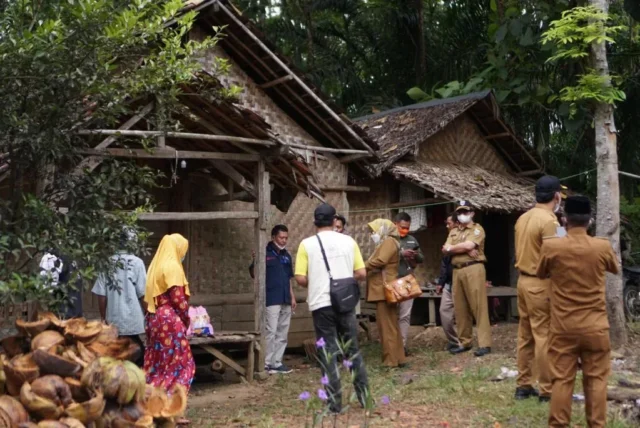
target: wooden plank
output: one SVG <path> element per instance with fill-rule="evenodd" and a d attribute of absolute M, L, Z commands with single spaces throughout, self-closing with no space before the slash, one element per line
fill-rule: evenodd
<path fill-rule="evenodd" d="M 254 293 L 244 293 L 222 294 L 200 294 L 191 295 L 190 302 L 191 306 L 212 306 L 243 305 L 249 305 L 254 303 L 255 296 Z M 307 291 L 294 291 L 297 303 L 305 303 L 307 298 Z M 246 273 L 248 274 L 248 262 Z"/>
<path fill-rule="evenodd" d="M 201 151 L 180 151 L 164 149 L 158 149 L 151 151 L 142 149 L 116 148 L 100 149 L 87 149 L 79 150 L 78 153 L 91 156 L 112 157 L 138 158 L 143 159 L 201 159 L 235 161 L 247 161 L 254 162 L 260 159 L 259 155 L 240 153 L 229 153 Z"/>
<path fill-rule="evenodd" d="M 138 219 L 142 221 L 193 221 L 208 220 L 231 219 L 258 219 L 258 213 L 254 211 L 216 211 L 214 212 L 159 212 L 141 213 L 137 215 Z"/>
<path fill-rule="evenodd" d="M 494 139 L 506 137 L 511 137 L 511 134 L 507 132 L 505 132 L 501 133 L 488 135 L 485 136 L 486 139 Z"/>
<path fill-rule="evenodd" d="M 344 164 L 364 159 L 372 156 L 368 154 L 367 155 L 361 154 L 350 154 L 339 159 L 340 163 Z"/>
<path fill-rule="evenodd" d="M 247 378 L 248 382 L 252 382 L 254 377 L 255 365 L 255 341 L 252 340 L 249 344 L 248 352 L 247 371 Z"/>
<path fill-rule="evenodd" d="M 166 139 L 165 135 L 160 135 L 162 136 L 158 136 L 157 141 L 157 146 L 160 148 L 165 148 L 166 146 Z"/>
<path fill-rule="evenodd" d="M 282 83 L 292 80 L 294 78 L 290 75 L 285 75 L 287 76 L 284 76 L 266 83 L 258 85 L 261 89 L 267 89 Z"/>
<path fill-rule="evenodd" d="M 539 169 L 535 169 L 537 170 L 532 170 L 520 172 L 515 175 L 519 176 L 523 176 L 524 177 L 531 176 L 544 173 L 545 172 Z"/>
<path fill-rule="evenodd" d="M 389 208 L 404 208 L 416 206 L 421 205 L 436 203 L 451 202 L 444 199 L 438 198 L 424 198 L 426 199 L 421 199 L 409 202 L 405 202 L 395 203 L 389 204 Z"/>
<path fill-rule="evenodd" d="M 229 164 L 222 160 L 210 160 L 209 163 L 213 165 L 217 170 L 228 177 L 244 190 L 250 194 L 255 197 L 256 196 L 256 192 L 253 185 L 239 172 Z"/>
<path fill-rule="evenodd" d="M 221 321 L 226 324 L 227 322 L 240 321 L 254 321 L 253 315 L 254 317 L 253 308 L 253 304 L 247 304 L 245 305 L 225 305 L 222 316 Z"/>
<path fill-rule="evenodd" d="M 349 149 L 333 148 L 327 147 L 306 145 L 300 144 L 290 143 L 286 143 L 285 145 L 292 148 L 302 149 L 317 152 L 322 152 L 337 153 L 348 154 L 367 155 L 364 157 L 370 157 L 372 156 L 369 152 L 365 150 Z"/>
<path fill-rule="evenodd" d="M 369 192 L 371 187 L 366 186 L 334 185 L 319 185 L 320 189 L 323 191 L 347 192 Z"/>
<path fill-rule="evenodd" d="M 213 347 L 209 345 L 196 345 L 210 353 L 233 369 L 242 376 L 246 376 L 246 370 L 233 360 L 225 355 L 221 352 Z"/>
<path fill-rule="evenodd" d="M 254 335 L 249 335 L 246 334 L 242 335 L 229 335 L 210 337 L 194 337 L 189 340 L 189 344 L 198 346 L 203 345 L 208 345 L 230 343 L 248 343 L 254 340 Z"/>
<path fill-rule="evenodd" d="M 139 138 L 164 136 L 174 138 L 191 139 L 195 139 L 230 142 L 235 142 L 268 146 L 274 146 L 277 144 L 270 140 L 259 139 L 233 136 L 217 135 L 197 133 L 166 131 L 153 131 L 131 130 L 125 130 L 98 129 L 94 130 L 82 130 L 78 131 L 78 135 L 105 135 L 118 136 L 141 137 Z"/>
<path fill-rule="evenodd" d="M 254 293 L 255 297 L 254 304 L 254 330 L 261 333 L 260 340 L 260 346 L 263 351 L 259 353 L 259 357 L 257 363 L 259 367 L 264 367 L 266 346 L 265 341 L 264 316 L 266 300 L 266 247 L 268 240 L 268 234 L 267 230 L 269 217 L 270 201 L 269 174 L 265 169 L 265 162 L 261 160 L 258 163 L 256 172 L 255 183 L 257 198 L 255 205 L 259 215 L 255 222 L 255 240 L 257 247 L 255 251 L 256 257 L 255 270 Z"/>

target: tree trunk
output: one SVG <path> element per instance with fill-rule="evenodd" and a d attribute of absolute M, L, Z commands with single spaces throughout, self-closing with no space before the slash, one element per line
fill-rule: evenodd
<path fill-rule="evenodd" d="M 612 105 L 604 103 L 597 103 L 594 112 L 595 143 L 597 167 L 597 234 L 610 240 L 617 257 L 620 261 L 620 203 L 617 146 L 617 138 Z M 622 275 L 607 275 L 606 299 L 610 328 L 611 348 L 616 349 L 625 344 L 627 340 L 627 336 L 623 303 L 623 286 Z M 593 43 L 591 56 L 593 68 L 602 76 L 609 76 L 609 70 L 605 43 Z M 603 11 L 608 14 L 608 0 L 590 0 L 591 5 Z M 611 85 L 610 79 L 607 79 L 607 85 Z"/>
<path fill-rule="evenodd" d="M 415 38 L 416 40 L 416 84 L 419 88 L 426 81 L 426 52 L 424 30 L 424 19 L 423 0 L 415 0 L 417 22 Z"/>

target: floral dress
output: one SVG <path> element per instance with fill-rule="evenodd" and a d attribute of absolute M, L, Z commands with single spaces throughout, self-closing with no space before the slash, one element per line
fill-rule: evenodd
<path fill-rule="evenodd" d="M 168 392 L 177 383 L 182 384 L 188 391 L 195 375 L 195 364 L 186 334 L 189 322 L 188 309 L 188 298 L 184 292 L 184 287 L 175 286 L 156 298 L 156 312 L 147 314 L 145 327 L 147 339 L 147 344 L 144 359 L 144 367 L 147 383 L 160 387 L 164 387 Z"/>

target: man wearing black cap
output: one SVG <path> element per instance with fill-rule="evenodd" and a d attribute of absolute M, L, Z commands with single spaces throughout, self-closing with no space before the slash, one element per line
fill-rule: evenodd
<path fill-rule="evenodd" d="M 456 213 L 459 226 L 452 229 L 442 250 L 445 255 L 450 255 L 453 268 L 453 291 L 455 318 L 457 323 L 460 346 L 449 350 L 453 354 L 458 354 L 470 350 L 473 342 L 473 324 L 474 318 L 477 325 L 479 346 L 474 355 L 480 357 L 491 353 L 491 335 L 486 288 L 486 273 L 484 264 L 487 260 L 484 253 L 485 235 L 484 229 L 478 224 L 473 222 L 474 214 L 474 208 L 467 201 L 461 201 L 456 209 Z"/>
<path fill-rule="evenodd" d="M 330 292 L 330 278 L 322 251 L 324 249 L 333 280 L 353 277 L 360 281 L 366 279 L 366 269 L 359 247 L 352 237 L 333 231 L 334 218 L 337 212 L 331 205 L 321 204 L 314 212 L 314 221 L 317 231 L 317 235 L 304 239 L 299 246 L 296 258 L 295 277 L 299 285 L 308 289 L 308 303 L 313 319 L 318 345 L 323 348 L 318 352 L 323 374 L 328 376 L 329 382 L 326 386 L 330 410 L 338 414 L 342 409 L 342 391 L 337 362 L 337 357 L 340 352 L 344 352 L 345 362 L 349 361 L 356 394 L 360 403 L 364 406 L 368 396 L 368 381 L 363 359 L 358 346 L 358 331 L 355 310 L 345 313 L 335 311 L 332 306 Z M 339 348 L 338 343 L 344 344 Z"/>
<path fill-rule="evenodd" d="M 537 181 L 535 190 L 536 206 L 520 217 L 515 226 L 515 242 L 516 268 L 520 273 L 517 286 L 519 320 L 517 353 L 518 375 L 515 399 L 523 399 L 538 396 L 540 401 L 549 401 L 551 394 L 551 382 L 546 355 L 549 324 L 549 279 L 539 279 L 535 276 L 544 237 L 558 236 L 560 226 L 554 213 L 558 212 L 563 196 L 563 187 L 558 178 L 551 176 L 544 176 Z M 540 392 L 533 388 L 532 366 L 534 362 L 538 368 Z"/>
<path fill-rule="evenodd" d="M 607 238 L 593 238 L 587 235 L 587 229 L 591 221 L 591 209 L 589 199 L 583 196 L 568 197 L 565 204 L 568 233 L 566 238 L 545 238 L 541 251 L 540 259 L 536 274 L 541 279 L 550 278 L 550 334 L 548 342 L 548 356 L 552 385 L 549 427 L 567 427 L 570 423 L 573 390 L 579 358 L 582 366 L 587 421 L 588 427 L 604 427 L 606 422 L 607 379 L 610 371 L 610 353 L 609 326 L 605 301 L 606 272 L 619 273 L 619 262 Z"/>

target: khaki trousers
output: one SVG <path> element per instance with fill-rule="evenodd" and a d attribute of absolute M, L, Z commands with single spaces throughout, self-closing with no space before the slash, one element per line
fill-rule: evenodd
<path fill-rule="evenodd" d="M 479 347 L 491 347 L 491 328 L 489 319 L 486 286 L 486 273 L 484 264 L 480 263 L 458 269 L 453 269 L 453 293 L 455 316 L 457 324 L 458 335 L 461 346 L 466 347 L 471 347 L 473 342 L 473 321 L 476 320 L 478 335 L 478 343 Z"/>
<path fill-rule="evenodd" d="M 439 310 L 442 328 L 450 344 L 458 345 L 458 338 L 455 327 L 455 322 L 454 303 L 451 291 L 443 289 L 443 292 L 440 304 Z"/>
<path fill-rule="evenodd" d="M 383 365 L 389 367 L 395 367 L 405 362 L 405 357 L 403 343 L 398 324 L 398 304 L 389 304 L 385 301 L 378 301 L 376 308 L 376 320 L 382 348 Z"/>
<path fill-rule="evenodd" d="M 411 312 L 413 307 L 414 299 L 410 299 L 399 303 L 398 306 L 399 315 L 399 319 L 398 323 L 403 342 L 403 345 L 406 349 L 407 343 L 407 338 L 410 325 Z"/>
<path fill-rule="evenodd" d="M 518 387 L 531 387 L 535 381 L 532 370 L 535 364 L 539 378 L 540 394 L 544 396 L 551 396 L 551 381 L 547 356 L 547 349 L 550 317 L 549 280 L 543 280 L 521 274 L 518 280 L 517 289 L 519 320 L 517 354 L 518 377 L 517 382 Z"/>
<path fill-rule="evenodd" d="M 549 422 L 549 427 L 568 427 L 571 419 L 572 401 L 578 358 L 580 358 L 582 365 L 584 394 L 587 423 L 590 428 L 596 428 L 605 427 L 607 407 L 607 381 L 610 371 L 610 348 L 609 333 L 608 329 L 597 332 L 585 334 L 561 334 L 551 333 L 549 341 L 549 358 L 550 370 L 553 384 L 552 389 Z"/>

